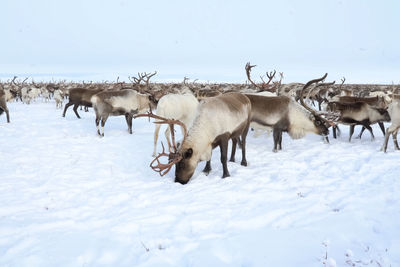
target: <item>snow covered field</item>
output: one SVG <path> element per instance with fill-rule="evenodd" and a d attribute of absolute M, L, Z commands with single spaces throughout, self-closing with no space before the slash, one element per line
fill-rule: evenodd
<path fill-rule="evenodd" d="M 61 117 L 62 110 L 55 110 L 55 102 L 45 103 L 39 101 L 33 104 L 9 103 L 11 123 L 7 125 L 4 114 L 0 118 L 0 266 L 328 266 L 400 266 L 400 152 L 394 151 L 391 139 L 387 155 L 379 151 L 383 141 L 382 134 L 376 124 L 374 128 L 376 139 L 372 142 L 367 131 L 362 138 L 348 143 L 348 127 L 342 127 L 342 136 L 337 140 L 331 139 L 331 144 L 324 144 L 319 136 L 310 135 L 300 140 L 291 140 L 285 133 L 282 152 L 272 153 L 272 137 L 253 138 L 251 132 L 247 143 L 249 167 L 243 167 L 238 163 L 229 163 L 230 178 L 223 179 L 218 149 L 214 150 L 211 173 L 207 176 L 201 173 L 204 163 L 200 163 L 192 180 L 186 186 L 173 182 L 174 169 L 165 177 L 161 177 L 148 167 L 152 157 L 153 124 L 144 119 L 135 119 L 133 136 L 128 134 L 124 117 L 111 117 L 106 124 L 104 139 L 96 135 L 93 110 L 87 113 L 79 111 L 83 119 L 77 119 L 70 108 L 65 118 Z"/>

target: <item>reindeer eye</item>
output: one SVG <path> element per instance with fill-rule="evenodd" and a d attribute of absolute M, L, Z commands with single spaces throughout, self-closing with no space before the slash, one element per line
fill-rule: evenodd
<path fill-rule="evenodd" d="M 321 122 L 317 120 L 316 123 L 317 126 L 321 125 Z"/>
<path fill-rule="evenodd" d="M 187 150 L 186 151 L 183 156 L 185 159 L 190 158 L 192 156 L 193 152 L 192 148 L 190 148 Z"/>

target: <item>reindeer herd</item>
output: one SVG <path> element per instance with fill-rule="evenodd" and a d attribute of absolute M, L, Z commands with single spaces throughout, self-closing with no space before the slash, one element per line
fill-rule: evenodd
<path fill-rule="evenodd" d="M 376 86 L 372 89 L 367 86 L 344 86 L 345 78 L 339 86 L 334 82 L 324 83 L 327 74 L 320 78 L 311 80 L 305 84 L 296 83 L 282 84 L 283 73 L 279 73 L 280 79 L 275 81 L 276 71 L 266 73 L 267 81 L 261 76 L 261 82 L 255 82 L 251 77 L 251 71 L 256 66 L 249 63 L 245 67 L 248 84 L 202 84 L 194 82 L 189 83 L 186 77 L 182 83 L 168 84 L 150 83 L 150 79 L 157 73 L 138 73 L 137 77 L 129 77 L 130 83 L 120 82 L 118 77 L 117 82 L 87 83 L 68 83 L 64 81 L 49 83 L 27 83 L 27 79 L 18 82 L 16 76 L 10 81 L 0 83 L 0 115 L 5 111 L 8 123 L 10 118 L 7 102 L 18 101 L 29 104 L 40 96 L 44 102 L 54 97 L 56 108 L 62 108 L 63 100 L 68 99 L 62 114 L 63 118 L 71 105 L 76 116 L 79 119 L 78 107 L 93 108 L 96 116 L 95 123 L 99 137 L 104 135 L 104 127 L 109 116 L 125 116 L 129 133 L 132 134 L 132 123 L 135 118 L 146 117 L 155 118 L 154 146 L 153 151 L 154 160 L 149 165 L 163 176 L 175 165 L 175 181 L 184 184 L 189 181 L 200 161 L 206 161 L 204 172 L 208 174 L 211 170 L 211 156 L 213 148 L 220 147 L 223 178 L 230 176 L 227 166 L 228 156 L 228 142 L 232 141 L 230 161 L 234 161 L 238 144 L 242 151 L 241 165 L 247 166 L 246 153 L 246 138 L 250 127 L 257 132 L 272 132 L 274 144 L 272 151 L 276 152 L 282 149 L 282 133 L 286 132 L 294 139 L 303 138 L 308 132 L 322 136 L 325 142 L 329 142 L 329 128 L 332 128 L 334 139 L 340 132 L 338 124 L 350 125 L 349 142 L 357 125 L 362 126 L 359 139 L 366 128 L 374 139 L 371 125 L 378 123 L 385 137 L 382 149 L 386 153 L 389 136 L 392 135 L 395 149 L 400 150 L 397 140 L 397 133 L 400 127 L 400 97 L 395 86 Z M 165 134 L 168 145 L 167 153 L 162 143 L 162 152 L 157 154 L 157 142 L 161 124 L 168 124 Z M 183 140 L 176 142 L 174 129 L 176 125 L 181 128 Z M 390 121 L 391 125 L 385 130 L 383 123 Z M 311 107 L 316 103 L 318 107 Z"/>

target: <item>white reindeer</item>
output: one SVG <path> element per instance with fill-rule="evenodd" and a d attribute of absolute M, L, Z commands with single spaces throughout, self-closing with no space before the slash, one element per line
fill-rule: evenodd
<path fill-rule="evenodd" d="M 169 94 L 161 97 L 157 105 L 157 115 L 168 119 L 175 119 L 181 121 L 189 129 L 196 114 L 196 110 L 198 106 L 199 102 L 193 94 L 187 94 Z M 157 141 L 161 124 L 155 124 L 154 141 L 154 145 L 153 156 L 156 156 Z M 165 136 L 168 143 L 168 147 L 171 147 L 170 136 L 170 126 L 165 131 Z M 183 130 L 181 127 L 182 134 L 183 136 Z"/>

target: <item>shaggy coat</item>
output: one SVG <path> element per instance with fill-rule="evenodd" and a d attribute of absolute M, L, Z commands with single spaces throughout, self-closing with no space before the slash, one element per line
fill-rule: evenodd
<path fill-rule="evenodd" d="M 246 138 L 249 126 L 249 121 L 251 113 L 251 104 L 249 100 L 245 95 L 238 93 L 228 93 L 222 95 L 205 99 L 199 104 L 194 122 L 182 144 L 178 152 L 183 158 L 181 161 L 176 164 L 175 181 L 184 184 L 188 182 L 192 176 L 197 166 L 200 161 L 207 161 L 204 171 L 208 173 L 211 169 L 210 162 L 213 148 L 219 146 L 221 154 L 221 162 L 223 166 L 223 178 L 230 176 L 227 166 L 227 158 L 228 140 L 235 139 L 240 136 L 242 140 L 242 165 L 247 166 L 245 151 Z"/>
<path fill-rule="evenodd" d="M 97 131 L 99 135 L 104 136 L 104 127 L 105 123 L 110 115 L 115 116 L 125 115 L 129 133 L 132 134 L 132 121 L 133 115 L 139 113 L 143 113 L 149 110 L 150 107 L 155 109 L 155 103 L 151 100 L 151 96 L 142 94 L 130 89 L 126 89 L 118 91 L 107 91 L 101 92 L 91 97 L 91 102 L 95 111 L 96 115 L 96 123 Z M 101 120 L 101 131 L 100 133 L 99 124 Z"/>
<path fill-rule="evenodd" d="M 266 127 L 270 127 L 273 129 L 274 141 L 274 147 L 273 151 L 276 152 L 281 149 L 282 132 L 288 132 L 291 138 L 296 139 L 302 138 L 308 133 L 314 133 L 319 135 L 326 136 L 329 134 L 328 126 L 321 120 L 305 110 L 301 105 L 296 102 L 291 98 L 284 96 L 270 97 L 246 94 L 250 101 L 252 106 L 250 122 Z"/>

